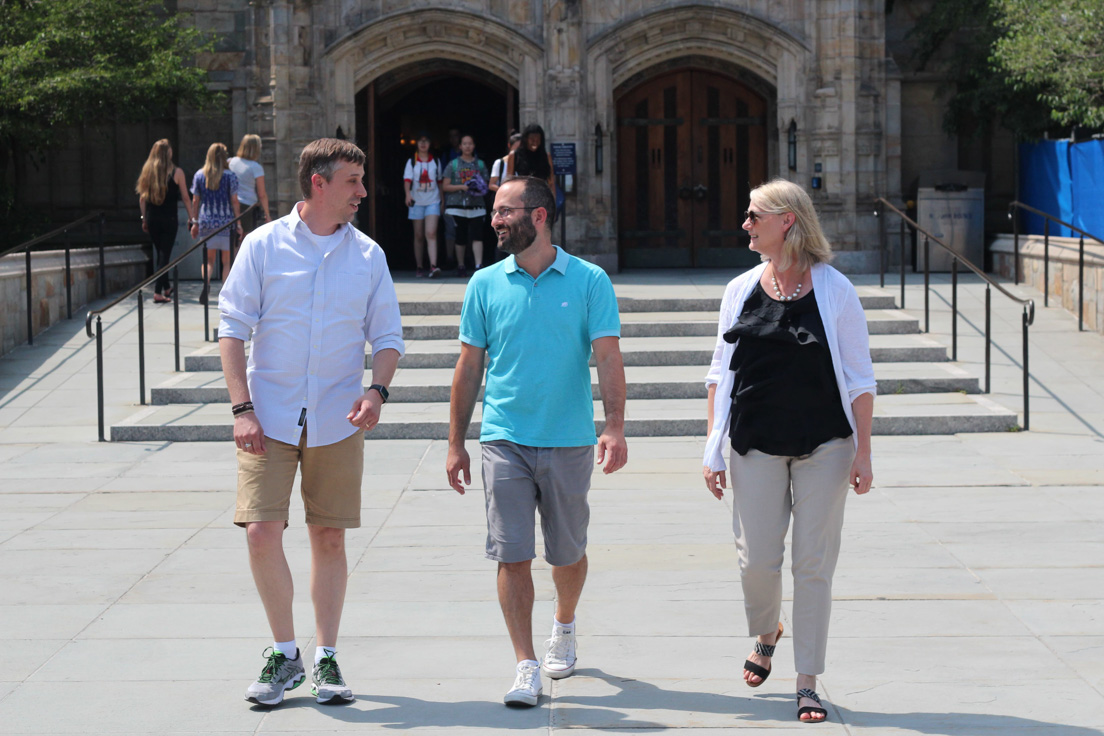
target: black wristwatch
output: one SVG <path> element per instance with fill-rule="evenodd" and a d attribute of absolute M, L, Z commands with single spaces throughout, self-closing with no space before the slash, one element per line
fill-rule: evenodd
<path fill-rule="evenodd" d="M 388 390 L 385 386 L 378 384 L 372 384 L 368 390 L 376 389 L 382 398 L 384 403 L 388 402 L 389 394 Z"/>

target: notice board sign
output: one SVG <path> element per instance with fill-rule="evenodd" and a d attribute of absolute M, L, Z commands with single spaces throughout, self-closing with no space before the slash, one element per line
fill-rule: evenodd
<path fill-rule="evenodd" d="M 576 143 L 551 143 L 551 152 L 553 168 L 553 172 L 556 176 L 576 174 Z"/>

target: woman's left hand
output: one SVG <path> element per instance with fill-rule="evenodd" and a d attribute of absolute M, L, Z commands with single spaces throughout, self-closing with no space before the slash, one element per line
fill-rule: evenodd
<path fill-rule="evenodd" d="M 865 494 L 870 490 L 873 477 L 870 453 L 867 451 L 857 453 L 851 467 L 849 477 L 849 484 L 853 486 L 856 493 L 860 495 Z"/>

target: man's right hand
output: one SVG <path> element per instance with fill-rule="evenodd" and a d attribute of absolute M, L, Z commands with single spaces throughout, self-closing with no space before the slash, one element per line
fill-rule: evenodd
<path fill-rule="evenodd" d="M 409 207 L 413 205 L 413 198 L 412 196 L 408 194 L 405 199 L 406 206 Z"/>
<path fill-rule="evenodd" d="M 235 418 L 234 425 L 234 439 L 237 447 L 247 453 L 257 455 L 264 455 L 266 450 L 263 431 L 255 412 L 248 412 Z"/>
<path fill-rule="evenodd" d="M 463 446 L 457 447 L 450 446 L 446 462 L 446 469 L 449 485 L 461 495 L 465 493 L 464 485 L 471 485 L 470 459 L 469 454 Z M 462 471 L 463 477 L 463 486 L 460 477 Z"/>

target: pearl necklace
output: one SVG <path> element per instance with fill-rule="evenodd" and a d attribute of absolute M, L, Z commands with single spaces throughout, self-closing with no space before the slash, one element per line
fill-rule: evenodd
<path fill-rule="evenodd" d="M 771 279 L 774 291 L 777 300 L 785 302 L 793 301 L 799 295 L 804 284 L 798 283 L 796 288 L 792 294 L 788 296 L 782 294 L 777 280 L 774 274 L 772 272 Z"/>

